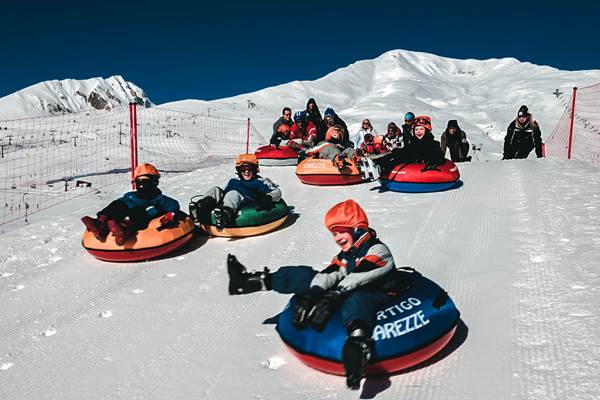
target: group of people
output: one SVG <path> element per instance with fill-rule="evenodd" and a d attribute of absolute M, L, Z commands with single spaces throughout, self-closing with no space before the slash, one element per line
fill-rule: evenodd
<path fill-rule="evenodd" d="M 270 143 L 275 145 L 286 144 L 300 148 L 300 158 L 307 156 L 330 159 L 338 166 L 343 166 L 345 157 L 351 159 L 357 155 L 376 155 L 404 149 L 402 158 L 407 162 L 418 161 L 418 157 L 411 157 L 413 143 L 417 143 L 417 147 L 430 146 L 432 141 L 438 145 L 444 158 L 448 151 L 452 162 L 469 162 L 472 158 L 469 154 L 470 146 L 466 134 L 460 127 L 457 120 L 449 120 L 438 142 L 433 137 L 430 118 L 425 126 L 428 130 L 427 134 L 420 137 L 415 135 L 414 129 L 426 116 L 417 116 L 412 112 L 407 112 L 404 117 L 404 123 L 400 127 L 394 122 L 388 123 L 386 132 L 380 136 L 369 119 L 364 119 L 359 129 L 354 135 L 350 135 L 346 124 L 335 112 L 332 108 L 326 108 L 323 118 L 313 97 L 307 103 L 305 110 L 295 112 L 293 116 L 291 108 L 285 107 L 280 118 L 274 123 Z M 517 116 L 508 127 L 504 142 L 503 159 L 526 158 L 534 148 L 537 156 L 542 158 L 542 144 L 540 127 L 526 105 L 519 107 Z M 430 160 L 419 160 L 435 164 L 437 154 Z M 399 159 L 397 153 L 393 160 Z"/>
<path fill-rule="evenodd" d="M 407 289 L 407 277 L 396 269 L 390 250 L 378 238 L 361 206 L 351 199 L 333 206 L 325 215 L 324 221 L 340 251 L 326 268 L 320 272 L 304 266 L 284 267 L 272 272 L 268 269 L 250 272 L 231 254 L 227 259 L 230 295 L 246 294 L 263 290 L 296 294 L 293 324 L 298 330 L 310 326 L 319 331 L 323 329 L 335 311 L 339 309 L 347 334 L 342 353 L 348 388 L 359 389 L 364 368 L 374 356 L 373 330 L 377 324 L 376 311 Z M 368 154 L 378 154 L 368 146 L 381 149 L 382 156 L 375 159 L 381 169 L 388 170 L 401 162 L 422 162 L 431 170 L 444 163 L 445 147 L 449 147 L 452 159 L 467 161 L 468 143 L 456 120 L 450 120 L 439 143 L 433 137 L 430 117 L 407 113 L 401 128 L 391 121 L 382 140 L 375 142 L 377 135 L 368 119 L 364 120 L 360 131 L 350 140 L 346 125 L 330 107 L 322 118 L 314 99 L 309 99 L 306 110 L 295 113 L 292 123 L 290 108 L 284 108 L 281 118 L 274 124 L 271 143 L 278 145 L 282 140 L 293 141 L 307 155 L 317 155 L 335 160 L 340 158 L 353 157 L 366 147 Z M 159 218 L 161 226 L 168 227 L 184 216 L 176 200 L 163 194 L 158 187 L 160 174 L 154 166 L 146 163 L 136 167 L 133 176 L 135 191 L 129 192 L 97 213 L 96 218 L 85 216 L 81 221 L 98 240 L 105 241 L 111 232 L 117 245 L 122 245 L 140 230 L 147 228 L 151 220 Z M 276 183 L 260 175 L 257 157 L 251 154 L 240 154 L 235 161 L 236 176 L 232 177 L 223 188 L 216 187 L 209 189 L 196 204 L 194 221 L 208 223 L 213 215 L 218 229 L 222 229 L 235 219 L 239 208 L 244 204 L 253 203 L 262 209 L 270 210 L 283 194 Z M 504 145 L 504 159 L 525 158 L 533 148 L 541 158 L 541 133 L 538 125 L 526 106 L 521 106 L 515 120 L 509 126 Z"/>

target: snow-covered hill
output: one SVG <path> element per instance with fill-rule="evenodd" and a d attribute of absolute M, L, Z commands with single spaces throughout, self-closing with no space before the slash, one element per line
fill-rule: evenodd
<path fill-rule="evenodd" d="M 149 107 L 152 103 L 142 89 L 130 82 L 125 81 L 122 76 L 117 75 L 106 78 L 93 78 L 85 80 L 68 79 L 64 80 L 52 80 L 39 83 L 23 89 L 0 99 L 0 120 L 4 120 L 60 114 L 72 113 L 91 110 L 110 110 L 116 107 L 125 106 L 131 101 Z"/>
<path fill-rule="evenodd" d="M 472 144 L 482 143 L 482 159 L 497 159 L 501 148 L 500 142 L 521 104 L 527 104 L 540 123 L 543 137 L 548 137 L 563 111 L 573 86 L 583 86 L 600 82 L 600 70 L 570 72 L 519 61 L 513 58 L 482 60 L 460 60 L 422 53 L 394 49 L 374 59 L 359 61 L 314 81 L 296 81 L 238 96 L 213 101 L 189 100 L 163 104 L 162 107 L 214 115 L 240 118 L 250 116 L 255 126 L 263 133 L 269 133 L 273 122 L 278 118 L 283 106 L 290 106 L 295 110 L 304 109 L 308 98 L 315 97 L 322 112 L 330 105 L 348 122 L 350 131 L 358 130 L 362 118 L 370 118 L 376 129 L 383 132 L 389 121 L 401 122 L 406 111 L 432 115 L 434 132 L 438 138 L 449 119 L 457 119 L 460 125 L 467 133 Z M 558 88 L 563 94 L 557 97 L 553 92 Z M 255 103 L 255 108 L 248 108 L 249 102 Z"/>

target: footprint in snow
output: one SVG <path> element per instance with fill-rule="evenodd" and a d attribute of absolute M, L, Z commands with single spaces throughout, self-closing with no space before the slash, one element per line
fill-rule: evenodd
<path fill-rule="evenodd" d="M 57 332 L 56 328 L 53 326 L 50 327 L 50 328 L 42 332 L 42 335 L 46 337 L 49 337 L 55 335 Z"/>
<path fill-rule="evenodd" d="M 136 289 L 138 288 L 132 290 L 133 295 L 134 294 L 140 294 L 144 293 L 144 290 L 142 289 Z"/>
<path fill-rule="evenodd" d="M 14 366 L 14 364 L 9 362 L 8 362 L 0 365 L 0 371 L 5 371 L 9 369 Z"/>
<path fill-rule="evenodd" d="M 16 292 L 23 290 L 26 286 L 21 284 L 20 285 L 16 285 L 12 290 L 11 288 L 11 291 Z"/>
<path fill-rule="evenodd" d="M 113 316 L 113 315 L 112 311 L 108 310 L 104 311 L 99 314 L 99 317 L 104 318 L 109 318 Z"/>
<path fill-rule="evenodd" d="M 540 263 L 544 262 L 544 258 L 541 256 L 537 255 L 533 255 L 531 256 L 530 257 L 530 261 L 533 263 Z"/>
<path fill-rule="evenodd" d="M 273 356 L 262 362 L 261 365 L 265 368 L 271 369 L 272 370 L 276 370 L 287 364 L 287 362 L 282 357 L 274 356 Z"/>
<path fill-rule="evenodd" d="M 167 278 L 172 278 L 177 276 L 177 274 L 175 273 L 169 273 L 164 276 Z"/>

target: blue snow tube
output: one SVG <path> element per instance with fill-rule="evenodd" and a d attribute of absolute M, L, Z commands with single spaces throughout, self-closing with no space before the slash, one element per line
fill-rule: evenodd
<path fill-rule="evenodd" d="M 423 362 L 437 353 L 450 341 L 456 329 L 460 314 L 446 292 L 435 283 L 417 273 L 411 287 L 402 295 L 394 299 L 384 308 L 378 311 L 378 324 L 372 333 L 375 344 L 375 356 L 365 370 L 367 375 L 387 374 L 406 369 Z M 342 347 L 346 338 L 346 330 L 341 320 L 340 311 L 336 312 L 323 331 L 318 332 L 310 327 L 300 330 L 293 327 L 292 323 L 295 298 L 293 297 L 279 316 L 277 330 L 281 338 L 294 354 L 311 367 L 329 373 L 340 375 L 344 374 L 341 356 Z"/>

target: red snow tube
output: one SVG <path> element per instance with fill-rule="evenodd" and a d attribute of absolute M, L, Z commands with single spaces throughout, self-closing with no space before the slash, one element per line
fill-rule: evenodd
<path fill-rule="evenodd" d="M 331 160 L 325 159 L 307 158 L 297 165 L 296 174 L 302 183 L 313 185 L 347 185 L 359 183 L 363 181 L 360 171 L 353 162 L 341 171 L 335 166 Z"/>
<path fill-rule="evenodd" d="M 297 165 L 298 153 L 298 149 L 294 147 L 285 145 L 281 146 L 267 145 L 258 148 L 255 152 L 255 154 L 261 166 L 290 166 Z"/>
<path fill-rule="evenodd" d="M 460 174 L 457 166 L 451 161 L 447 159 L 444 164 L 437 167 L 439 171 L 433 170 L 423 171 L 425 164 L 421 163 L 402 163 L 393 168 L 389 174 L 380 176 L 380 181 L 384 187 L 392 191 L 407 192 L 429 192 L 445 190 L 455 187 L 459 182 Z"/>
<path fill-rule="evenodd" d="M 115 243 L 115 237 L 110 233 L 104 242 L 97 240 L 93 234 L 86 230 L 83 239 L 82 244 L 85 249 L 96 258 L 104 261 L 121 262 L 142 261 L 162 256 L 171 252 L 181 247 L 192 239 L 195 226 L 191 218 L 187 216 L 178 221 L 176 226 L 165 228 L 160 228 L 160 217 L 152 220 L 147 228 L 138 232 L 136 236 L 128 240 L 124 245 L 120 246 Z"/>

